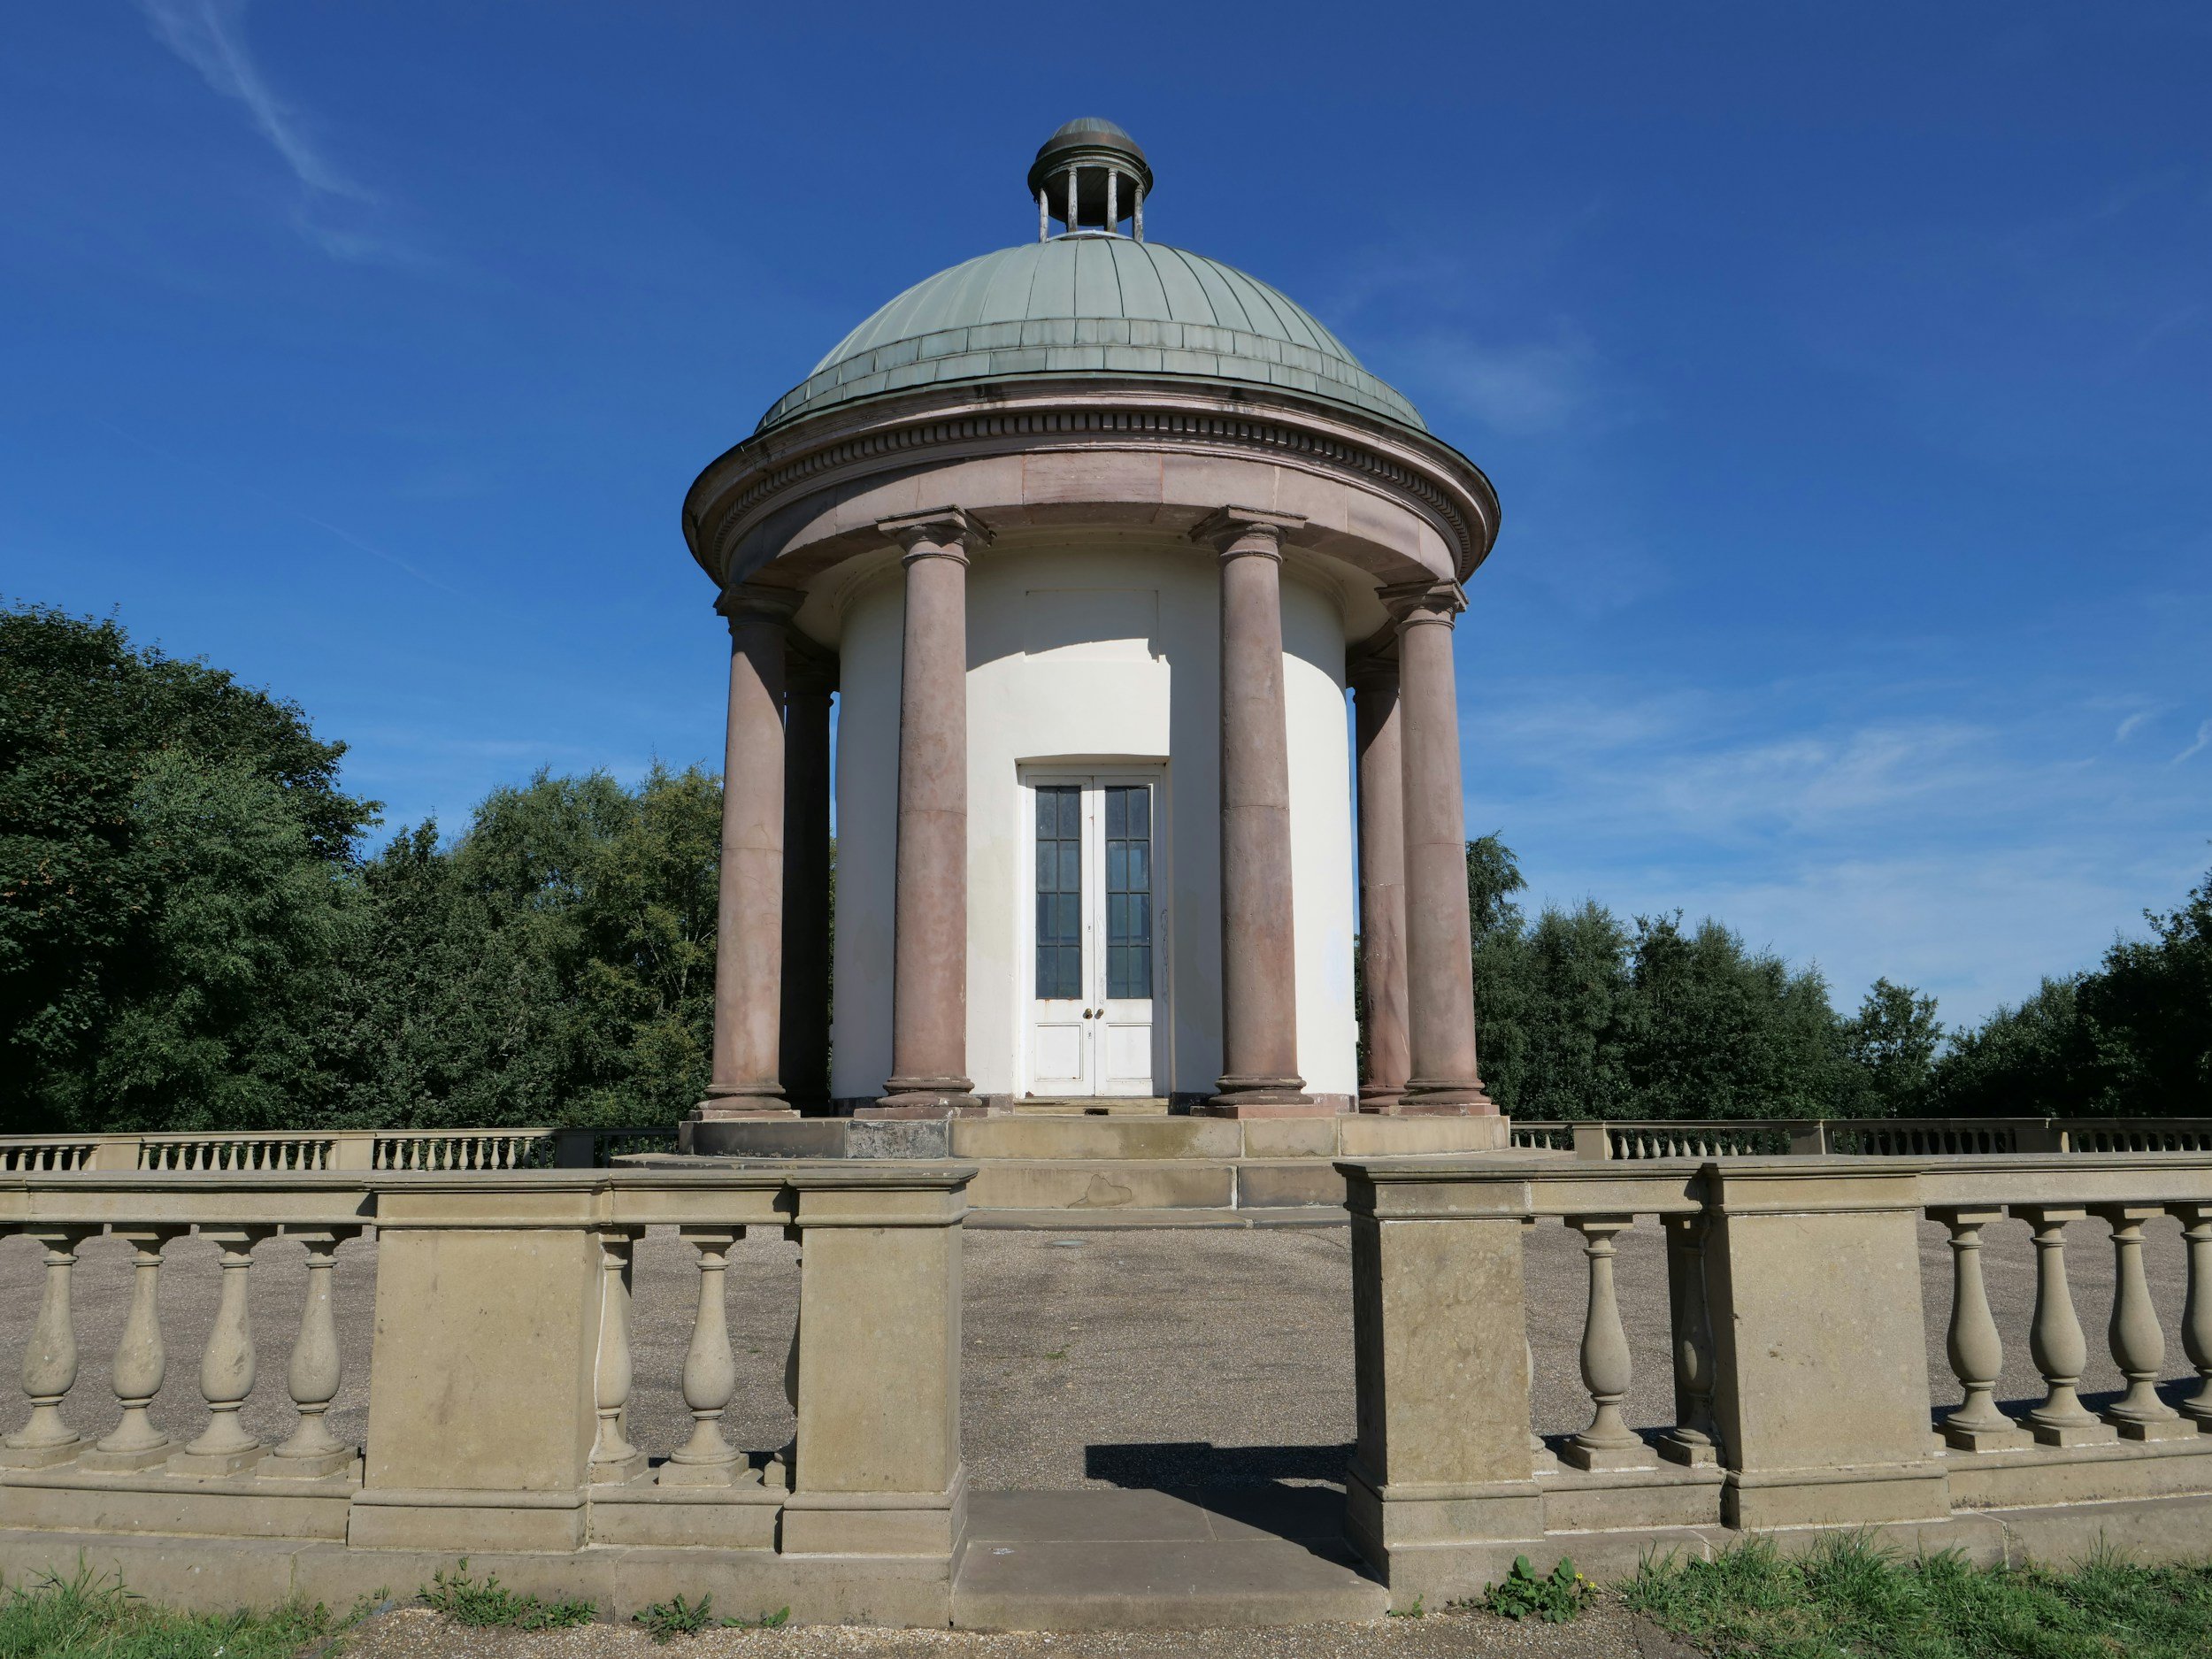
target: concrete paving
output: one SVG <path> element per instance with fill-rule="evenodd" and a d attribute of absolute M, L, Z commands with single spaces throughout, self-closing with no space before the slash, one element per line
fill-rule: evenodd
<path fill-rule="evenodd" d="M 1333 1483 L 1355 1431 L 1348 1232 L 1341 1228 L 1070 1230 L 971 1232 L 966 1242 L 964 1442 L 973 1489 L 1180 1488 Z M 780 1380 L 797 1293 L 796 1246 L 756 1235 L 733 1252 L 728 1309 L 741 1382 L 726 1425 L 735 1442 L 761 1449 L 784 1443 L 793 1429 Z M 674 1235 L 654 1233 L 638 1248 L 634 1438 L 657 1455 L 679 1444 L 688 1427 L 679 1381 L 697 1290 L 693 1251 Z M 1547 1434 L 1571 1432 L 1589 1415 L 1577 1371 L 1585 1279 L 1578 1240 L 1555 1223 L 1530 1233 L 1527 1278 L 1536 1372 L 1534 1425 Z M 152 1414 L 171 1433 L 189 1438 L 205 1423 L 196 1382 L 200 1349 L 212 1320 L 217 1274 L 213 1246 L 185 1239 L 170 1245 L 163 1303 L 169 1377 Z M 81 1432 L 104 1433 L 119 1416 L 107 1371 L 128 1299 L 128 1247 L 104 1239 L 85 1245 L 75 1291 L 81 1371 L 65 1412 Z M 1648 1220 L 1620 1240 L 1619 1297 L 1637 1367 L 1626 1413 L 1638 1426 L 1662 1427 L 1671 1419 L 1663 1240 Z M 245 1425 L 272 1441 L 292 1427 L 285 1371 L 305 1286 L 302 1248 L 275 1240 L 257 1249 L 251 1300 L 261 1363 Z M 2040 1397 L 2026 1342 L 2035 1272 L 2025 1225 L 2007 1221 L 1991 1229 L 1986 1280 L 2007 1351 L 2001 1398 L 2017 1406 Z M 375 1247 L 357 1240 L 342 1248 L 335 1294 L 347 1374 L 331 1417 L 336 1433 L 357 1440 L 365 1431 Z M 0 1240 L 0 1432 L 19 1426 L 28 1409 L 13 1386 L 37 1303 L 41 1274 L 39 1247 L 20 1236 Z M 2093 1355 L 2084 1386 L 2092 1395 L 2120 1386 L 2101 1338 L 2109 1309 L 2109 1233 L 2093 1219 L 2069 1229 L 2075 1301 Z M 2190 1376 L 2177 1328 L 2186 1280 L 2177 1224 L 2167 1218 L 2148 1227 L 2147 1274 L 2167 1336 L 2166 1376 Z M 1924 1228 L 1923 1277 L 1933 1396 L 1942 1405 L 1956 1399 L 1943 1349 L 1951 1271 L 1942 1228 Z"/>

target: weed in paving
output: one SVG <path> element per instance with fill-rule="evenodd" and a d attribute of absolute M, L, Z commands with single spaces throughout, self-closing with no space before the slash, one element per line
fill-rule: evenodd
<path fill-rule="evenodd" d="M 1953 1553 L 1908 1560 L 1860 1538 L 1828 1539 L 1802 1556 L 1785 1558 L 1769 1543 L 1754 1541 L 1707 1562 L 1647 1562 L 1624 1590 L 1629 1608 L 1723 1659 L 1985 1659 L 1990 1655 L 2039 1659 L 2199 1659 L 2212 1649 L 2212 1566 L 2142 1566 L 2102 1552 L 2070 1571 L 1974 1567 Z"/>
<path fill-rule="evenodd" d="M 326 1642 L 342 1627 L 322 1606 L 294 1606 L 269 1611 L 209 1615 L 191 1614 L 158 1607 L 127 1591 L 118 1578 L 96 1576 L 81 1561 L 75 1573 L 65 1578 L 48 1572 L 27 1586 L 10 1586 L 0 1599 L 0 1655 L 58 1659 L 284 1659 L 313 1643 Z"/>
<path fill-rule="evenodd" d="M 1537 1575 L 1526 1555 L 1517 1556 L 1505 1580 L 1486 1586 L 1480 1601 L 1468 1604 L 1518 1622 L 1532 1617 L 1555 1624 L 1574 1620 L 1597 1592 L 1594 1585 L 1574 1568 L 1571 1559 L 1562 1558 L 1548 1575 Z"/>
<path fill-rule="evenodd" d="M 665 1643 L 680 1635 L 697 1635 L 710 1628 L 777 1629 L 787 1622 L 791 1612 L 787 1606 L 772 1613 L 764 1611 L 754 1619 L 713 1617 L 710 1592 L 690 1602 L 680 1594 L 666 1602 L 650 1604 L 634 1614 L 633 1621 L 650 1633 L 657 1643 Z"/>
<path fill-rule="evenodd" d="M 467 1557 L 462 1557 L 454 1573 L 437 1572 L 432 1584 L 418 1592 L 422 1602 L 461 1624 L 483 1627 L 503 1627 L 530 1631 L 572 1627 L 590 1624 L 596 1617 L 597 1605 L 589 1600 L 565 1599 L 548 1602 L 533 1594 L 514 1593 L 500 1584 L 495 1572 L 477 1580 L 467 1574 Z"/>

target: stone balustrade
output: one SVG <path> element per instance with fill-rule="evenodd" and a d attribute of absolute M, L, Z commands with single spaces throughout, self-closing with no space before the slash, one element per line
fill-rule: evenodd
<path fill-rule="evenodd" d="M 1620 1160 L 1828 1155 L 1924 1157 L 1987 1154 L 2064 1152 L 2105 1153 L 2212 1152 L 2212 1119 L 1867 1118 L 1856 1119 L 1605 1120 L 1513 1120 L 1510 1143 L 1523 1150 L 1573 1152 L 1578 1157 Z"/>
<path fill-rule="evenodd" d="M 21 1371 L 28 1418 L 0 1445 L 0 1577 L 70 1564 L 83 1548 L 145 1593 L 233 1604 L 303 1595 L 342 1604 L 378 1585 L 411 1585 L 464 1553 L 519 1586 L 631 1606 L 713 1585 L 718 1599 L 803 1608 L 808 1617 L 941 1624 L 965 1517 L 958 1436 L 960 1237 L 971 1165 L 844 1161 L 684 1170 L 347 1171 L 0 1173 L 0 1227 L 44 1247 L 43 1291 Z M 723 1294 L 730 1248 L 756 1227 L 799 1243 L 798 1333 L 775 1358 L 797 1425 L 782 1446 L 734 1446 L 722 1424 L 740 1377 Z M 631 1253 L 648 1229 L 671 1228 L 695 1252 L 699 1291 L 680 1381 L 691 1426 L 679 1445 L 638 1445 L 626 1410 L 637 1369 L 629 1318 Z M 189 1233 L 218 1247 L 220 1289 L 197 1367 L 206 1412 L 196 1434 L 172 1440 L 148 1414 L 170 1371 L 163 1329 L 164 1247 Z M 70 1421 L 81 1358 L 72 1294 L 81 1246 L 104 1233 L 133 1248 L 127 1312 L 109 1367 L 120 1420 L 96 1440 Z M 285 1372 L 295 1414 L 289 1434 L 265 1445 L 242 1420 L 265 1354 L 251 1317 L 257 1254 L 276 1240 L 304 1246 L 306 1288 Z M 366 1234 L 373 1253 L 349 1252 L 347 1271 L 375 1275 L 366 1436 L 356 1446 L 332 1434 L 326 1415 L 343 1382 L 333 1298 L 341 1243 Z"/>
<path fill-rule="evenodd" d="M 553 1167 L 603 1168 L 622 1154 L 674 1150 L 678 1132 L 672 1126 L 639 1129 L 491 1128 L 137 1133 L 0 1137 L 0 1174 L 134 1171 L 234 1173 L 290 1171 L 504 1170 Z"/>
<path fill-rule="evenodd" d="M 1584 1160 L 1454 1158 L 1343 1161 L 1352 1217 L 1359 1429 L 1348 1485 L 1348 1534 L 1401 1600 L 1473 1593 L 1522 1553 L 1624 1571 L 1653 1548 L 1706 1553 L 1744 1533 L 1873 1526 L 1909 1548 L 1957 1548 L 1983 1559 L 2074 1554 L 2099 1540 L 2156 1555 L 2212 1554 L 2212 1157 L 2014 1156 Z M 1588 1270 L 1578 1359 L 1590 1407 L 1586 1427 L 1551 1443 L 1533 1436 L 1522 1258 L 1525 1230 L 1555 1220 L 1580 1234 Z M 1621 1411 L 1634 1376 L 1613 1272 L 1619 1240 L 1645 1226 L 1665 1234 L 1674 1423 L 1640 1432 Z M 2083 1250 L 2104 1241 L 2069 1229 L 2093 1219 L 2110 1233 L 2112 1298 L 2106 1340 L 2124 1389 L 2086 1402 L 2078 1391 L 2090 1353 L 2070 1291 Z M 2038 1288 L 2029 1329 L 2001 1332 L 1984 1283 L 1983 1247 L 2000 1226 L 2033 1240 Z M 2161 1313 L 2143 1267 L 2145 1228 L 2178 1221 L 2188 1265 L 2186 1305 Z M 2043 1397 L 2008 1405 L 1997 1398 L 2005 1350 L 2022 1343 L 2032 1356 Z M 1932 1384 L 1924 1310 L 1948 1294 L 1948 1378 Z M 1950 1282 L 1923 1289 L 1921 1236 L 1930 1221 L 1947 1230 Z M 2171 1400 L 2161 1390 L 2170 1319 L 2199 1379 Z"/>

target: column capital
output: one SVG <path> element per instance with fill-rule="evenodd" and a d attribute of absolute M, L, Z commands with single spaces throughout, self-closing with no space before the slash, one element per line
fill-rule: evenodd
<path fill-rule="evenodd" d="M 1400 665 L 1394 656 L 1386 656 L 1376 651 L 1363 651 L 1348 658 L 1346 669 L 1346 682 L 1356 692 L 1394 692 L 1399 685 Z"/>
<path fill-rule="evenodd" d="M 901 547 L 906 563 L 920 557 L 947 557 L 964 562 L 969 551 L 993 540 L 992 532 L 976 517 L 956 506 L 941 506 L 916 513 L 878 519 L 876 530 Z"/>
<path fill-rule="evenodd" d="M 787 622 L 802 605 L 806 596 L 801 590 L 748 582 L 725 588 L 715 602 L 715 610 L 734 627 L 741 619 Z"/>
<path fill-rule="evenodd" d="M 1248 555 L 1261 555 L 1279 559 L 1282 542 L 1288 534 L 1308 522 L 1304 516 L 1238 506 L 1225 506 L 1209 514 L 1188 532 L 1191 540 L 1213 545 L 1224 559 Z"/>
<path fill-rule="evenodd" d="M 1380 600 L 1401 627 L 1432 622 L 1440 623 L 1448 627 L 1467 604 L 1465 593 L 1456 581 L 1420 581 L 1386 586 L 1378 592 Z"/>
<path fill-rule="evenodd" d="M 835 692 L 839 687 L 840 663 L 838 657 L 794 631 L 786 639 L 786 694 L 826 695 Z"/>

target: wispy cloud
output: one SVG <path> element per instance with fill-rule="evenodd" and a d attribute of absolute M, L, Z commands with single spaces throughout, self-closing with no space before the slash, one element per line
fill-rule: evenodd
<path fill-rule="evenodd" d="M 2212 743 L 2212 720 L 2206 720 L 2198 726 L 2193 741 L 2172 759 L 2170 764 L 2177 764 L 2191 758 Z"/>
<path fill-rule="evenodd" d="M 1564 330 L 1549 341 L 1491 344 L 1463 338 L 1436 338 L 1426 342 L 1425 379 L 1448 398 L 1500 433 L 1515 436 L 1555 433 L 1583 420 L 1599 405 L 1600 379 L 1597 352 L 1578 333 Z"/>
<path fill-rule="evenodd" d="M 2156 716 L 2159 710 L 2154 709 L 2145 709 L 2130 714 L 2121 720 L 2115 731 L 2114 739 L 2115 742 L 2125 742 L 2146 723 Z"/>
<path fill-rule="evenodd" d="M 309 135 L 310 121 L 273 89 L 246 43 L 243 26 L 248 0 L 137 0 L 155 36 L 199 74 L 217 95 L 240 106 L 304 192 L 290 216 L 296 232 L 327 255 L 345 262 L 416 263 L 419 257 L 382 231 L 357 223 L 365 211 L 380 206 L 379 196 L 332 163 Z"/>

